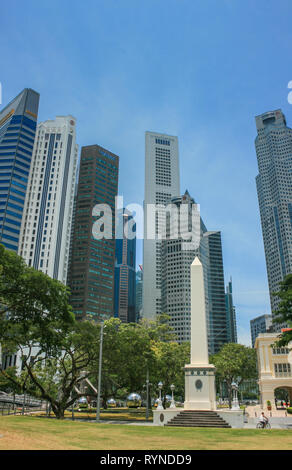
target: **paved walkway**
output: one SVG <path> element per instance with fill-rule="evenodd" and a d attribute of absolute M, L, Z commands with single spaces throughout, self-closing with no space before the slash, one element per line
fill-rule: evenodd
<path fill-rule="evenodd" d="M 268 418 L 272 429 L 292 429 L 292 415 L 287 413 L 285 409 L 271 410 L 267 410 L 267 408 L 262 409 L 260 405 L 254 406 L 248 406 L 246 409 L 246 421 L 243 428 L 255 428 L 260 416 L 263 410 Z"/>
<path fill-rule="evenodd" d="M 278 418 L 291 417 L 292 419 L 292 415 L 289 415 L 284 409 L 272 410 L 270 411 L 266 409 L 268 408 L 261 408 L 260 404 L 255 406 L 250 406 L 246 407 L 246 413 L 248 413 L 249 417 L 259 417 L 263 411 L 268 418 L 271 417 L 280 417 Z"/>

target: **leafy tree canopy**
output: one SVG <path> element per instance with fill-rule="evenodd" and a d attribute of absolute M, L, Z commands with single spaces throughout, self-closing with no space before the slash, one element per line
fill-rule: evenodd
<path fill-rule="evenodd" d="M 273 321 L 278 324 L 287 323 L 291 329 L 292 327 L 292 274 L 288 274 L 280 284 L 280 288 L 279 292 L 272 294 L 279 298 L 280 302 L 277 310 L 275 313 L 275 317 Z M 291 330 L 285 331 L 281 334 L 280 339 L 277 343 L 280 346 L 286 346 L 292 339 L 292 328 Z"/>

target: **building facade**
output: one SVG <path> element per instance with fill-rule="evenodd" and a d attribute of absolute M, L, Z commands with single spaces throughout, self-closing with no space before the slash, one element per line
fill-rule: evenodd
<path fill-rule="evenodd" d="M 223 265 L 221 231 L 205 231 L 203 237 L 201 250 L 203 258 L 203 250 L 205 253 L 205 262 L 207 274 L 207 296 L 208 306 L 207 305 L 208 316 L 209 353 L 212 354 L 219 352 L 222 346 L 229 341 L 229 325 L 227 312 L 226 308 L 225 293 L 224 270 Z M 205 263 L 202 261 L 203 267 Z"/>
<path fill-rule="evenodd" d="M 288 394 L 290 402 L 292 404 L 292 370 L 291 359 L 289 359 L 289 353 L 291 346 L 283 348 L 280 348 L 274 345 L 279 338 L 279 334 L 275 333 L 260 333 L 257 337 L 255 343 L 255 347 L 257 351 L 257 358 L 259 378 L 258 382 L 259 386 L 261 400 L 260 400 L 262 408 L 267 408 L 269 400 L 271 404 L 272 409 L 276 409 L 275 397 L 275 393 L 277 389 L 285 390 Z"/>
<path fill-rule="evenodd" d="M 7 248 L 17 252 L 19 247 L 20 233 L 25 199 L 28 187 L 28 182 L 36 130 L 39 101 L 39 94 L 33 90 L 29 89 L 25 89 L 0 112 L 0 242 Z"/>
<path fill-rule="evenodd" d="M 128 211 L 124 209 L 118 211 L 121 215 L 117 214 L 117 224 L 121 224 L 122 228 L 122 237 L 116 237 L 115 256 L 115 296 L 114 309 L 115 317 L 119 318 L 122 321 L 127 323 L 136 321 L 136 241 L 136 234 L 133 238 L 132 234 L 136 231 L 135 223 L 132 227 L 131 222 L 134 222 L 132 214 Z"/>
<path fill-rule="evenodd" d="M 257 189 L 264 245 L 271 305 L 272 315 L 276 310 L 280 300 L 271 293 L 279 291 L 279 283 L 288 274 L 292 272 L 292 130 L 287 126 L 285 117 L 281 110 L 277 110 L 263 114 L 256 117 L 257 136 L 255 140 L 255 145 L 258 163 L 259 173 L 256 178 Z"/>
<path fill-rule="evenodd" d="M 99 322 L 114 316 L 114 280 L 115 258 L 115 200 L 118 190 L 119 157 L 111 152 L 97 145 L 82 147 L 79 173 L 78 188 L 76 198 L 71 260 L 68 283 L 71 290 L 71 296 L 70 301 L 77 319 L 81 320 L 88 318 Z M 100 223 L 100 230 L 102 238 L 98 238 L 96 227 Z M 109 216 L 103 219 L 102 213 Z M 106 221 L 103 225 L 100 219 Z"/>
<path fill-rule="evenodd" d="M 162 301 L 161 312 L 168 314 L 170 318 L 170 324 L 173 328 L 179 342 L 190 341 L 191 326 L 190 322 L 191 308 L 191 265 L 197 255 L 203 265 L 206 315 L 208 338 L 208 348 L 210 355 L 218 352 L 223 344 L 228 341 L 227 328 L 227 319 L 225 301 L 224 278 L 221 237 L 220 232 L 208 232 L 201 218 L 199 222 L 200 237 L 198 246 L 191 240 L 186 240 L 181 233 L 192 232 L 192 210 L 195 202 L 187 190 L 183 196 L 171 198 L 171 203 L 180 210 L 183 205 L 187 206 L 188 218 L 188 225 L 187 230 L 181 231 L 181 219 L 178 224 L 179 236 L 174 236 L 176 222 L 175 218 L 167 217 L 166 228 L 167 239 L 162 241 L 161 260 L 162 272 L 161 291 Z"/>
<path fill-rule="evenodd" d="M 136 320 L 137 322 L 142 318 L 143 314 L 143 268 L 140 264 L 139 269 L 136 273 Z"/>
<path fill-rule="evenodd" d="M 265 314 L 267 315 L 262 315 L 251 320 L 250 323 L 251 339 L 252 347 L 256 346 L 255 345 L 255 341 L 258 335 L 262 333 L 266 333 L 269 332 L 269 331 L 272 326 L 272 315 L 269 315 Z"/>
<path fill-rule="evenodd" d="M 225 298 L 227 315 L 228 337 L 228 342 L 237 343 L 237 331 L 236 312 L 235 307 L 233 303 L 233 293 L 232 280 L 231 278 L 226 287 Z"/>
<path fill-rule="evenodd" d="M 162 230 L 165 217 L 164 208 L 171 198 L 180 194 L 178 139 L 177 137 L 151 132 L 146 132 L 145 137 L 145 187 L 144 210 L 144 231 L 143 254 L 143 317 L 150 319 L 155 319 L 156 315 L 161 313 L 161 241 L 158 234 Z M 147 216 L 149 208 L 154 205 L 160 205 L 160 209 L 155 213 L 155 218 L 150 221 Z"/>
<path fill-rule="evenodd" d="M 19 252 L 28 265 L 44 272 L 52 278 L 57 279 L 66 284 L 67 280 L 70 241 L 77 167 L 78 149 L 76 142 L 76 121 L 74 117 L 70 116 L 57 116 L 55 120 L 49 120 L 38 124 L 32 158 L 28 185 L 29 189 L 26 196 L 21 229 Z"/>

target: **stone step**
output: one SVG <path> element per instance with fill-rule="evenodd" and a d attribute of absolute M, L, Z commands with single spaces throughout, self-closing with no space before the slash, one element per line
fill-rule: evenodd
<path fill-rule="evenodd" d="M 216 416 L 205 416 L 201 415 L 195 416 L 186 416 L 178 415 L 173 418 L 174 419 L 180 418 L 187 419 L 200 419 L 200 418 L 212 420 L 213 419 L 220 419 L 220 417 Z"/>
<path fill-rule="evenodd" d="M 186 424 L 172 423 L 168 423 L 164 426 L 175 427 L 202 427 L 211 428 L 209 427 L 216 428 L 231 428 L 231 426 L 227 424 L 211 424 L 213 425 L 207 424 L 197 424 L 199 423 L 193 424 Z"/>
<path fill-rule="evenodd" d="M 187 422 L 175 421 L 177 422 L 171 421 L 170 424 L 179 425 L 188 425 L 192 426 L 199 425 L 219 425 L 217 426 L 228 424 L 226 423 L 218 422 L 212 423 L 200 421 L 196 422 Z"/>
<path fill-rule="evenodd" d="M 191 427 L 206 427 L 227 428 L 231 428 L 231 426 L 215 412 L 213 411 L 189 410 L 185 410 L 180 412 L 180 413 L 169 421 L 166 426 Z"/>

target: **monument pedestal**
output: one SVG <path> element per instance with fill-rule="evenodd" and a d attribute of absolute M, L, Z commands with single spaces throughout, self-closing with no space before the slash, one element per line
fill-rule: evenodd
<path fill-rule="evenodd" d="M 216 402 L 215 379 L 215 366 L 208 364 L 204 365 L 190 364 L 185 366 L 185 395 L 184 410 L 207 410 L 212 411 L 216 410 Z"/>

